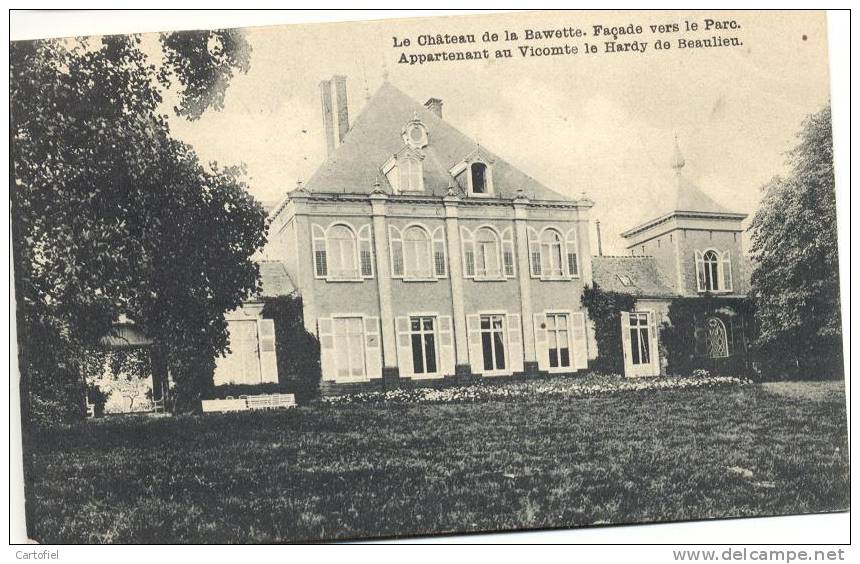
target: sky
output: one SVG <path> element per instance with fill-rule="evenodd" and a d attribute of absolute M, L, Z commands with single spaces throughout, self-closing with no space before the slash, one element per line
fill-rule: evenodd
<path fill-rule="evenodd" d="M 591 34 L 593 24 L 624 26 L 630 23 L 644 25 L 646 32 L 636 40 L 654 41 L 647 24 L 704 20 L 706 12 L 582 12 L 495 14 L 248 28 L 245 33 L 253 49 L 249 74 L 234 76 L 227 91 L 224 110 L 208 112 L 196 122 L 172 119 L 173 134 L 192 145 L 204 161 L 216 161 L 222 165 L 246 163 L 251 193 L 265 203 L 278 200 L 299 181 L 309 178 L 325 157 L 318 83 L 336 74 L 347 75 L 350 119 L 354 119 L 385 78 L 420 103 L 432 96 L 444 100 L 444 119 L 484 146 L 558 192 L 575 198 L 585 194 L 595 202 L 590 217 L 600 220 L 605 254 L 624 254 L 624 243 L 619 233 L 651 216 L 670 199 L 673 139 L 676 134 L 687 164 L 683 172 L 712 198 L 733 211 L 753 214 L 761 197 L 760 187 L 776 174 L 785 173 L 785 154 L 794 144 L 803 119 L 829 102 L 829 87 L 825 17 L 821 12 L 718 12 L 717 20 L 736 19 L 741 29 L 698 34 L 698 38 L 739 36 L 742 47 L 680 50 L 671 34 L 672 49 L 656 52 L 650 44 L 644 53 L 583 55 L 407 65 L 396 63 L 403 49 L 393 48 L 393 37 L 411 38 L 414 47 L 418 34 L 496 32 L 578 27 Z M 548 44 L 603 43 L 588 38 L 544 41 Z M 478 43 L 475 48 L 536 44 L 520 40 L 510 45 Z M 408 53 L 438 50 L 409 47 Z"/>

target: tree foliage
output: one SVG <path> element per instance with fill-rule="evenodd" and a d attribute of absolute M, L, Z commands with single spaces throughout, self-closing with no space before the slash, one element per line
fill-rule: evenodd
<path fill-rule="evenodd" d="M 240 168 L 201 164 L 190 147 L 171 137 L 168 116 L 160 112 L 164 91 L 174 79 L 186 85 L 178 114 L 197 118 L 206 107 L 220 107 L 232 66 L 247 71 L 247 55 L 232 55 L 231 34 L 213 33 L 220 50 L 210 51 L 210 66 L 200 61 L 207 57 L 197 43 L 163 37 L 164 57 L 173 64 L 155 66 L 145 53 L 138 36 L 107 36 L 97 40 L 15 42 L 10 46 L 11 166 L 10 189 L 22 392 L 48 398 L 80 384 L 82 353 L 96 346 L 120 315 L 125 315 L 156 340 L 156 351 L 163 355 L 184 398 L 191 399 L 210 383 L 214 356 L 227 347 L 224 312 L 236 307 L 258 287 L 258 269 L 249 257 L 264 243 L 265 212 L 248 193 Z M 217 69 L 193 74 L 178 62 L 189 50 L 194 52 L 194 64 Z"/>
<path fill-rule="evenodd" d="M 800 370 L 827 368 L 820 365 L 823 359 L 838 372 L 841 368 L 841 317 L 840 312 L 835 190 L 832 147 L 831 113 L 829 106 L 805 119 L 798 137 L 800 142 L 788 155 L 789 174 L 775 177 L 762 189 L 765 193 L 762 203 L 751 224 L 751 252 L 754 264 L 751 294 L 756 306 L 756 320 L 760 330 L 757 346 L 776 364 L 786 361 Z"/>

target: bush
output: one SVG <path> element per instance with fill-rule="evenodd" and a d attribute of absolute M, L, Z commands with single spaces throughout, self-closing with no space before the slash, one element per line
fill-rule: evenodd
<path fill-rule="evenodd" d="M 275 298 L 269 298 L 264 302 L 263 317 L 274 320 L 276 341 L 276 349 L 279 381 L 277 390 L 295 394 L 298 402 L 305 403 L 319 396 L 319 388 L 321 379 L 320 352 L 319 342 L 316 337 L 305 329 L 303 317 L 303 307 L 301 298 L 297 296 L 282 296 Z"/>
<path fill-rule="evenodd" d="M 623 373 L 624 365 L 620 315 L 621 311 L 630 311 L 634 309 L 635 299 L 632 295 L 615 292 L 605 291 L 595 284 L 592 288 L 586 285 L 581 300 L 582 305 L 586 307 L 588 314 L 594 325 L 598 354 L 591 366 L 596 372 L 613 373 Z"/>
<path fill-rule="evenodd" d="M 104 414 L 104 408 L 111 391 L 106 392 L 93 383 L 87 383 L 86 392 L 88 402 L 94 406 L 94 417 L 102 417 Z"/>

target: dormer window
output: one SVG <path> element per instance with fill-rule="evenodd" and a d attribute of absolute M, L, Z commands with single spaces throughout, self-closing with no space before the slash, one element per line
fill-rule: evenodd
<path fill-rule="evenodd" d="M 464 187 L 468 195 L 480 197 L 494 195 L 492 168 L 493 160 L 479 146 L 462 161 L 449 170 L 450 174 L 456 179 L 460 186 Z"/>
<path fill-rule="evenodd" d="M 406 147 L 396 154 L 383 166 L 382 170 L 395 193 L 421 193 L 424 191 L 423 172 L 423 155 L 417 151 Z"/>
<path fill-rule="evenodd" d="M 483 163 L 477 162 L 471 164 L 470 168 L 471 172 L 471 191 L 475 194 L 484 194 L 488 193 L 487 186 L 487 166 Z"/>
<path fill-rule="evenodd" d="M 404 127 L 402 131 L 402 135 L 405 145 L 413 149 L 421 149 L 425 147 L 429 144 L 429 136 L 426 126 L 420 120 L 417 113 Z"/>

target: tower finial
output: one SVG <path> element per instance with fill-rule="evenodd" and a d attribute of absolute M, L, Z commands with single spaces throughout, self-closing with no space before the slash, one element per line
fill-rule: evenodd
<path fill-rule="evenodd" d="M 671 164 L 671 167 L 678 172 L 685 166 L 685 160 L 679 146 L 678 137 L 677 133 L 675 133 L 674 138 L 674 152 Z"/>

